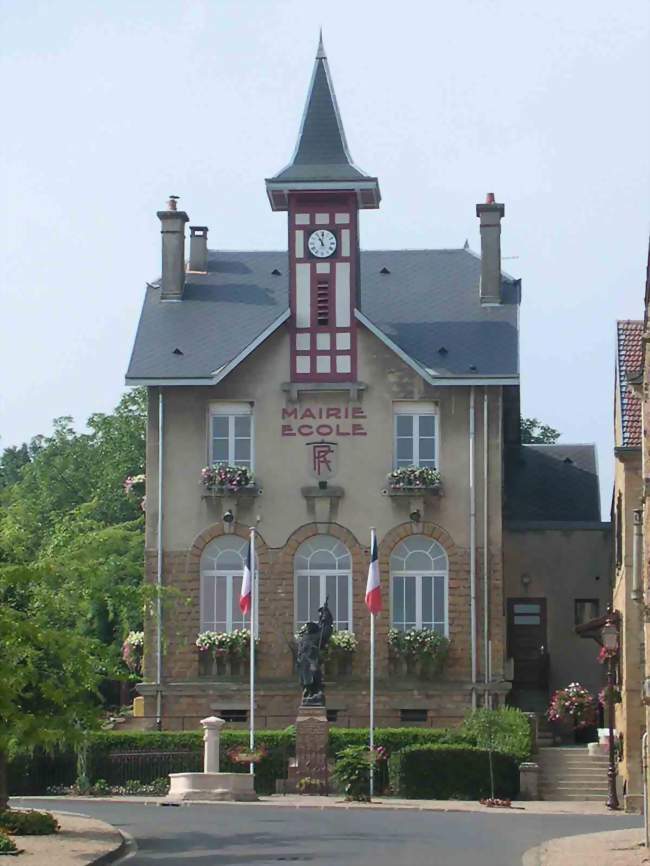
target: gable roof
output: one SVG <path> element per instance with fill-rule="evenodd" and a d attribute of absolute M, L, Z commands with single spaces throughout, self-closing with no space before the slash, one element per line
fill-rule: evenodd
<path fill-rule="evenodd" d="M 361 251 L 360 271 L 362 320 L 412 361 L 427 379 L 441 383 L 461 381 L 518 381 L 518 321 L 519 281 L 503 276 L 501 306 L 481 306 L 479 294 L 480 260 L 467 249 L 445 250 Z M 151 383 L 215 383 L 262 340 L 278 329 L 288 316 L 288 255 L 286 251 L 209 251 L 207 274 L 187 273 L 183 299 L 177 302 L 161 301 L 159 289 L 148 286 L 126 378 L 127 384 Z"/>
<path fill-rule="evenodd" d="M 643 362 L 643 347 L 642 338 L 644 326 L 642 321 L 634 320 L 619 320 L 617 324 L 617 397 L 619 405 L 622 433 L 622 440 L 620 444 L 624 447 L 641 447 L 641 401 L 630 391 L 629 382 L 642 370 Z"/>
<path fill-rule="evenodd" d="M 286 209 L 287 200 L 286 195 L 289 190 L 318 188 L 322 189 L 351 189 L 357 191 L 360 207 L 378 207 L 380 197 L 377 179 L 369 176 L 354 164 L 349 151 L 321 35 L 295 150 L 288 165 L 267 181 L 267 191 L 272 207 L 276 210 Z"/>
<path fill-rule="evenodd" d="M 553 445 L 531 444 L 507 448 L 505 456 L 505 484 L 504 517 L 510 521 L 572 521 L 600 521 L 600 500 L 595 448 L 593 444 L 559 444 Z"/>

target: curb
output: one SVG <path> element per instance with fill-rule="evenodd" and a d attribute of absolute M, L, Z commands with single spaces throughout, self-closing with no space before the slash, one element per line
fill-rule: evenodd
<path fill-rule="evenodd" d="M 129 842 L 125 833 L 119 829 L 115 828 L 121 837 L 119 845 L 111 851 L 109 851 L 101 855 L 97 858 L 88 862 L 85 866 L 106 866 L 106 864 L 110 864 L 121 858 L 124 854 L 128 853 L 129 846 Z"/>
<path fill-rule="evenodd" d="M 542 862 L 541 858 L 542 852 L 542 846 L 536 846 L 525 851 L 522 857 L 522 866 L 542 866 Z"/>

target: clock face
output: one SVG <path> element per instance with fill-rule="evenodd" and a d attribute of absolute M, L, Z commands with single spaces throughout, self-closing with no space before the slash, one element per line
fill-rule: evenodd
<path fill-rule="evenodd" d="M 309 236 L 308 243 L 308 248 L 313 255 L 320 258 L 325 258 L 333 255 L 336 250 L 337 245 L 336 236 L 330 231 L 326 229 L 318 229 Z"/>

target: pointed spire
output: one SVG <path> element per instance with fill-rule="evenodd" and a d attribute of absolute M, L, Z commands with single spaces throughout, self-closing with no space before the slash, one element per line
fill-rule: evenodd
<path fill-rule="evenodd" d="M 317 51 L 316 56 L 316 60 L 321 59 L 326 59 L 326 55 L 323 42 L 322 26 L 319 32 L 319 42 Z"/>
<path fill-rule="evenodd" d="M 377 207 L 379 202 L 379 191 L 376 179 L 369 176 L 354 164 L 350 155 L 334 91 L 321 29 L 313 71 L 296 147 L 290 162 L 285 168 L 267 182 L 267 188 L 274 208 L 278 207 L 278 201 L 274 201 L 271 195 L 272 189 L 281 184 L 283 189 L 288 190 L 287 184 L 291 184 L 291 189 L 297 188 L 297 184 L 310 184 L 311 189 L 317 188 L 313 184 L 322 184 L 322 189 L 355 189 L 363 182 L 367 189 L 365 207 Z"/>

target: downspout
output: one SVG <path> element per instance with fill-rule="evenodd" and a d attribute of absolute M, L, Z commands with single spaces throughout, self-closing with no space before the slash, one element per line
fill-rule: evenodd
<path fill-rule="evenodd" d="M 631 599 L 636 602 L 642 602 L 640 574 L 642 559 L 642 509 L 635 509 L 633 513 L 633 547 L 632 580 Z"/>
<path fill-rule="evenodd" d="M 156 638 L 156 729 L 161 731 L 162 725 L 162 605 L 163 555 L 163 429 L 164 412 L 162 388 L 158 388 L 158 397 L 158 505 L 157 542 L 156 608 L 157 631 Z"/>
<path fill-rule="evenodd" d="M 489 497 L 488 476 L 489 443 L 488 436 L 489 429 L 488 414 L 488 389 L 484 386 L 483 403 L 483 524 L 483 587 L 484 591 L 483 610 L 484 619 L 483 628 L 484 662 L 484 675 L 486 686 L 486 699 L 491 677 L 489 623 L 489 547 L 488 524 Z M 492 702 L 486 700 L 486 706 Z"/>
<path fill-rule="evenodd" d="M 641 765 L 643 768 L 643 827 L 645 831 L 645 843 L 646 851 L 650 846 L 650 816 L 648 816 L 648 731 L 641 738 Z"/>
<path fill-rule="evenodd" d="M 476 503 L 475 468 L 475 386 L 471 386 L 470 391 L 469 418 L 469 459 L 470 531 L 470 633 L 471 673 L 471 693 L 472 709 L 476 708 L 477 698 L 476 694 L 477 672 L 476 641 Z"/>

